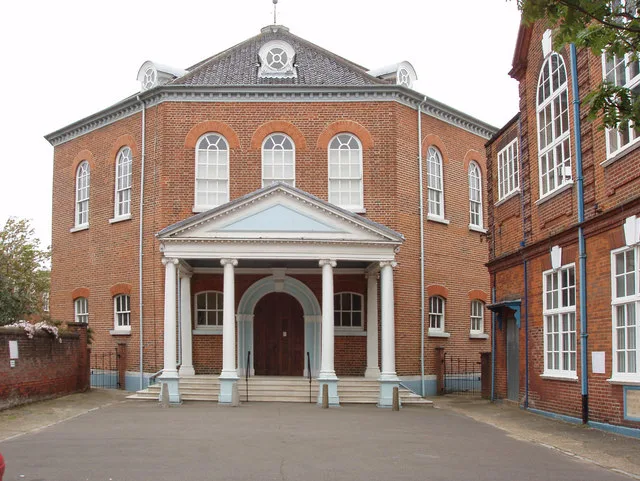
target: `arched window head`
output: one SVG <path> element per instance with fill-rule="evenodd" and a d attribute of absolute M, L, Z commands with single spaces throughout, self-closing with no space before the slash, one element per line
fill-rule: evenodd
<path fill-rule="evenodd" d="M 115 218 L 131 215 L 131 197 L 132 175 L 132 150 L 128 147 L 124 147 L 118 153 L 116 161 L 115 197 L 114 214 Z"/>
<path fill-rule="evenodd" d="M 221 205 L 229 201 L 229 148 L 226 139 L 217 133 L 208 133 L 201 137 L 198 142 L 196 148 L 195 191 L 195 210 L 202 211 Z"/>
<path fill-rule="evenodd" d="M 543 197 L 572 181 L 571 164 L 568 87 L 565 63 L 558 53 L 553 53 L 545 60 L 540 73 L 537 91 L 538 152 L 539 158 L 539 184 L 540 196 Z"/>
<path fill-rule="evenodd" d="M 362 151 L 361 144 L 357 137 L 349 133 L 342 133 L 337 135 L 330 141 L 328 154 L 329 160 L 329 202 L 344 208 L 354 210 L 359 210 L 363 208 Z"/>
<path fill-rule="evenodd" d="M 437 296 L 433 296 L 429 298 L 429 331 L 434 332 L 444 332 L 444 324 L 445 302 L 444 298 Z"/>
<path fill-rule="evenodd" d="M 274 133 L 267 137 L 263 143 L 262 148 L 262 179 L 263 187 L 276 182 L 284 182 L 295 187 L 295 147 L 291 138 L 283 133 Z"/>
<path fill-rule="evenodd" d="M 474 161 L 469 164 L 468 178 L 469 184 L 470 222 L 470 226 L 481 228 L 483 227 L 482 191 L 482 185 L 481 172 L 479 167 Z"/>
<path fill-rule="evenodd" d="M 75 221 L 75 227 L 83 227 L 88 226 L 89 220 L 89 208 L 90 186 L 90 167 L 88 161 L 83 161 L 78 166 L 76 174 L 76 198 Z"/>
<path fill-rule="evenodd" d="M 432 146 L 428 148 L 427 159 L 427 173 L 428 195 L 428 213 L 430 216 L 443 219 L 444 217 L 444 204 L 443 181 L 442 157 L 439 150 Z"/>

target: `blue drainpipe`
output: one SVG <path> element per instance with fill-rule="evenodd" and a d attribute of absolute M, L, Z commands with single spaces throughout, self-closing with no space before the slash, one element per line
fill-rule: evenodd
<path fill-rule="evenodd" d="M 576 156 L 577 193 L 578 215 L 579 267 L 579 289 L 581 344 L 581 374 L 582 416 L 582 421 L 585 425 L 589 420 L 588 389 L 587 342 L 588 338 L 587 325 L 586 290 L 586 252 L 583 226 L 584 216 L 583 176 L 582 161 L 580 118 L 580 104 L 578 87 L 577 57 L 575 44 L 571 43 L 570 48 L 571 71 L 573 92 L 574 127 L 575 134 Z"/>
<path fill-rule="evenodd" d="M 526 253 L 523 252 L 523 266 L 524 288 L 524 318 L 525 340 L 525 386 L 524 409 L 528 409 L 529 405 L 529 348 L 528 315 L 528 262 L 526 257 Z M 521 178 L 520 181 L 521 195 L 522 239 L 520 246 L 524 251 L 527 243 L 526 232 L 525 198 L 524 191 L 524 170 L 520 164 L 519 169 Z M 522 156 L 522 121 L 519 117 L 518 124 L 518 161 L 521 162 Z"/>

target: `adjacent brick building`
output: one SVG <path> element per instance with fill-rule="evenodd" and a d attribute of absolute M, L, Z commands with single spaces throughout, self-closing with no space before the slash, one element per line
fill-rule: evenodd
<path fill-rule="evenodd" d="M 484 144 L 496 129 L 411 89 L 416 75 L 408 61 L 373 72 L 293 35 L 285 27 L 273 25 L 246 41 L 183 71 L 147 62 L 140 68 L 141 93 L 46 136 L 54 147 L 52 286 L 50 306 L 52 318 L 88 322 L 94 331 L 94 352 L 111 349 L 122 339 L 126 340 L 130 390 L 148 375 L 163 369 L 161 380 L 169 386 L 172 400 L 178 400 L 176 359 L 180 365 L 179 376 L 222 373 L 221 402 L 227 402 L 238 373 L 294 375 L 312 374 L 331 387 L 331 400 L 337 402 L 336 375 L 381 378 L 380 404 L 388 403 L 388 389 L 400 381 L 424 394 L 435 393 L 434 363 L 435 347 L 444 346 L 449 353 L 479 361 L 479 353 L 491 347 L 485 311 L 489 290 L 487 268 Z"/>
<path fill-rule="evenodd" d="M 570 47 L 553 51 L 550 31 L 541 23 L 520 28 L 511 74 L 520 84 L 520 112 L 487 143 L 488 223 L 491 237 L 489 267 L 495 296 L 491 308 L 496 312 L 494 397 L 510 399 L 528 408 L 593 423 L 640 428 L 640 370 L 638 310 L 639 228 L 636 216 L 640 213 L 640 163 L 636 131 L 603 129 L 601 122 L 586 119 L 587 107 L 580 107 L 579 148 L 576 143 L 573 82 Z M 604 78 L 633 87 L 640 79 L 631 59 L 603 59 L 581 49 L 576 56 L 577 83 L 580 101 Z M 583 185 L 584 221 L 580 222 L 580 181 Z M 584 267 L 580 260 L 580 226 L 584 237 Z"/>

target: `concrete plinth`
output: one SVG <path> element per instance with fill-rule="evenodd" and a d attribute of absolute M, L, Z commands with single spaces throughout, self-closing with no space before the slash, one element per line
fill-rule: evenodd
<path fill-rule="evenodd" d="M 317 402 L 318 406 L 322 406 L 322 398 L 323 386 L 326 385 L 328 386 L 328 403 L 329 407 L 340 407 L 337 383 L 338 385 L 338 378 L 328 379 L 322 379 L 318 378 L 319 388 L 318 400 Z"/>
<path fill-rule="evenodd" d="M 237 377 L 221 377 L 219 378 L 220 382 L 220 391 L 218 401 L 218 403 L 222 405 L 233 406 L 237 406 L 238 404 L 237 382 L 239 378 Z"/>
<path fill-rule="evenodd" d="M 158 379 L 160 383 L 164 385 L 160 392 L 162 396 L 163 389 L 166 389 L 168 391 L 169 401 L 170 404 L 181 404 L 181 397 L 179 389 L 179 378 L 177 372 L 172 373 L 163 373 Z M 162 402 L 161 396 L 158 401 Z"/>
<path fill-rule="evenodd" d="M 399 380 L 397 377 L 394 379 L 379 379 L 380 385 L 380 389 L 379 400 L 377 406 L 381 408 L 393 408 L 393 391 L 395 387 L 399 387 Z"/>

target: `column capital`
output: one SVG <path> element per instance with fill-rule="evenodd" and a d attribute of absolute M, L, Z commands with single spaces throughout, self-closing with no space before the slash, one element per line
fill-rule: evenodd
<path fill-rule="evenodd" d="M 180 278 L 188 278 L 188 279 L 192 278 L 193 274 L 192 272 L 183 269 L 179 269 L 179 274 Z"/>
<path fill-rule="evenodd" d="M 168 257 L 163 257 L 162 260 L 163 265 L 165 265 L 165 266 L 170 263 L 178 266 L 179 260 L 180 259 Z"/>
<path fill-rule="evenodd" d="M 319 261 L 319 265 L 320 267 L 324 267 L 325 265 L 329 265 L 334 268 L 336 267 L 337 263 L 335 260 L 331 259 L 323 259 Z"/>
<path fill-rule="evenodd" d="M 397 262 L 395 261 L 382 261 L 378 263 L 381 269 L 388 266 L 392 268 L 394 268 L 397 266 Z"/>
<path fill-rule="evenodd" d="M 236 266 L 238 265 L 238 261 L 237 259 L 223 258 L 225 259 L 221 259 L 220 262 L 222 266 L 227 266 L 225 265 L 229 264 L 235 267 Z"/>

